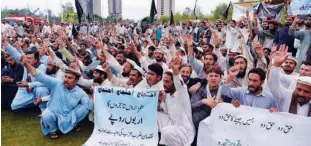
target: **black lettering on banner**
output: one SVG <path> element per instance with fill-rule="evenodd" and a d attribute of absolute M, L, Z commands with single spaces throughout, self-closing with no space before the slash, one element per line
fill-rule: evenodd
<path fill-rule="evenodd" d="M 124 117 L 120 116 L 119 118 L 114 118 L 112 114 L 111 115 L 108 119 L 110 120 L 112 126 L 113 124 L 114 126 L 115 121 L 116 122 L 124 123 L 128 125 L 131 124 L 135 125 L 142 124 L 143 122 L 143 121 L 142 117 L 138 118 L 136 116 Z"/>
<path fill-rule="evenodd" d="M 220 141 L 218 141 L 218 146 L 242 146 L 240 142 L 242 141 L 238 140 L 236 141 L 238 142 L 232 142 L 228 139 L 224 139 L 226 140 L 222 142 Z"/>
<path fill-rule="evenodd" d="M 311 4 L 305 4 L 307 5 L 302 5 L 299 9 L 299 10 L 304 11 L 311 9 Z"/>
<path fill-rule="evenodd" d="M 152 139 L 153 137 L 153 133 L 144 133 L 140 132 L 138 133 L 134 133 L 129 131 L 129 132 L 124 131 L 124 128 L 123 128 L 120 130 L 109 130 L 104 128 L 102 129 L 97 129 L 98 134 L 106 134 L 115 136 L 126 137 L 124 138 L 129 137 L 133 139 L 138 139 L 145 140 Z"/>
<path fill-rule="evenodd" d="M 254 119 L 256 118 L 250 118 L 246 120 L 245 120 L 240 117 L 234 116 L 230 114 L 225 114 L 224 116 L 220 116 L 217 118 L 226 122 L 229 121 L 227 122 L 232 122 L 237 125 L 252 125 L 250 124 L 254 123 Z"/>
<path fill-rule="evenodd" d="M 107 101 L 107 107 L 111 109 L 123 109 L 127 111 L 136 111 L 134 112 L 139 113 L 144 107 L 144 105 L 131 105 L 124 103 L 118 102 L 120 103 L 115 103 L 111 102 L 111 100 Z"/>
<path fill-rule="evenodd" d="M 116 141 L 104 141 L 100 140 L 98 143 L 101 145 L 106 146 L 145 146 L 145 144 L 135 145 L 130 143 L 126 143 L 126 142 L 122 140 Z"/>

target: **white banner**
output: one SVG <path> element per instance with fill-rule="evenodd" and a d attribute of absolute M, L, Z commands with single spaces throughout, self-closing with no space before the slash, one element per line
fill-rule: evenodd
<path fill-rule="evenodd" d="M 303 15 L 307 15 L 311 14 L 311 0 L 292 0 L 288 10 L 288 13 L 292 15 L 296 15 L 298 14 Z"/>
<path fill-rule="evenodd" d="M 158 142 L 157 123 L 157 99 L 158 95 L 157 90 L 145 89 L 128 89 L 116 87 L 102 86 L 100 87 L 96 87 L 95 92 L 95 97 L 94 101 L 95 105 L 94 109 L 95 115 L 94 126 L 94 130 L 91 136 L 88 140 L 84 145 L 87 146 L 156 146 Z"/>
<path fill-rule="evenodd" d="M 238 108 L 233 107 L 231 104 L 223 103 L 217 105 L 212 111 L 211 116 L 200 122 L 198 137 L 198 146 L 311 146 L 311 118 L 309 117 L 300 116 L 287 113 L 271 113 L 267 110 L 263 109 L 254 108 L 246 106 L 242 106 Z"/>
<path fill-rule="evenodd" d="M 253 10 L 258 8 L 260 4 L 260 2 L 258 2 L 254 4 L 249 7 L 244 7 L 236 4 L 232 4 L 233 7 L 232 20 L 238 21 L 241 20 L 242 17 L 246 18 L 246 13 L 247 9 L 249 12 L 249 16 L 252 21 L 252 16 Z"/>

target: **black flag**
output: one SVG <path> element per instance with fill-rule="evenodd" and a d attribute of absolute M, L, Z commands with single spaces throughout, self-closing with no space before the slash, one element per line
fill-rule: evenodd
<path fill-rule="evenodd" d="M 196 0 L 195 5 L 193 12 L 194 16 L 196 16 L 196 10 L 197 4 L 197 0 Z"/>
<path fill-rule="evenodd" d="M 156 6 L 155 5 L 155 1 L 153 0 L 152 1 L 150 13 L 151 22 L 155 21 L 154 20 L 155 14 L 157 14 Z"/>
<path fill-rule="evenodd" d="M 226 10 L 223 14 L 223 16 L 226 20 L 227 19 L 229 12 L 230 8 L 232 5 L 231 0 Z"/>
<path fill-rule="evenodd" d="M 75 4 L 78 16 L 79 23 L 81 23 L 81 19 L 83 14 L 83 10 L 78 0 L 75 0 Z"/>
<path fill-rule="evenodd" d="M 174 25 L 174 16 L 172 11 L 171 9 L 170 18 L 170 25 Z"/>

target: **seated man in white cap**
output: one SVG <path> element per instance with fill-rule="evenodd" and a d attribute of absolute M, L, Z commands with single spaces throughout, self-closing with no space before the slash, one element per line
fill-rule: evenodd
<path fill-rule="evenodd" d="M 50 58 L 47 63 L 46 75 L 50 75 L 49 76 L 54 78 L 58 80 L 64 80 L 65 73 L 60 69 L 54 60 Z M 42 93 L 43 97 L 37 97 L 34 103 L 36 105 L 43 106 L 39 104 L 49 101 L 50 95 L 50 90 L 46 88 L 47 89 L 42 88 L 39 90 L 43 90 L 40 92 L 47 92 L 43 94 Z M 33 88 L 43 87 L 45 86 L 44 84 L 40 82 L 40 84 L 37 84 L 29 83 L 29 86 Z M 45 96 L 46 95 L 48 96 Z"/>
<path fill-rule="evenodd" d="M 164 62 L 165 53 L 164 50 L 160 49 L 157 49 L 155 50 L 153 55 L 154 55 L 155 62 L 151 62 L 153 63 L 157 63 L 161 65 L 164 71 L 164 72 L 168 70 L 169 69 L 168 65 Z M 132 51 L 136 54 L 136 56 L 139 60 L 142 65 L 142 67 L 146 70 L 148 70 L 148 66 L 150 65 L 150 62 L 147 61 L 145 57 L 142 56 L 140 52 L 138 52 L 137 48 L 134 46 L 130 46 L 132 47 Z"/>
<path fill-rule="evenodd" d="M 136 66 L 130 70 L 129 78 L 127 80 L 123 80 L 122 78 L 114 76 L 109 68 L 106 72 L 108 76 L 108 78 L 111 82 L 113 86 L 128 88 L 149 88 L 149 84 L 148 86 L 146 79 L 144 77 L 144 73 L 143 69 L 138 66 Z"/>
<path fill-rule="evenodd" d="M 282 65 L 281 68 L 282 68 L 282 72 L 287 75 L 296 76 L 300 75 L 296 72 L 295 73 L 295 69 L 298 63 L 298 60 L 295 58 L 291 56 L 289 56 Z"/>
<path fill-rule="evenodd" d="M 160 144 L 171 146 L 190 146 L 194 138 L 195 134 L 195 129 L 192 120 L 191 110 L 191 106 L 186 84 L 185 85 L 179 76 L 179 67 L 182 59 L 173 59 L 174 63 L 173 72 L 165 72 L 163 79 L 163 83 L 166 94 L 159 96 L 159 102 L 160 106 L 164 111 L 158 111 L 158 117 L 157 119 L 158 123 L 158 127 L 160 135 L 159 140 L 160 138 Z"/>
<path fill-rule="evenodd" d="M 82 77 L 80 77 L 78 82 L 77 84 L 82 86 L 85 87 L 90 88 L 94 85 L 111 85 L 111 83 L 108 78 L 108 76 L 105 70 L 102 66 L 102 65 L 99 65 L 98 65 L 95 70 L 94 69 L 93 76 L 95 78 L 91 79 L 85 79 Z M 106 64 L 103 65 L 104 67 Z M 109 65 L 108 66 L 109 68 Z"/>
<path fill-rule="evenodd" d="M 89 111 L 89 110 L 93 110 L 93 104 L 85 92 L 80 88 L 76 85 L 81 74 L 68 68 L 65 72 L 65 76 L 64 80 L 58 80 L 44 74 L 30 65 L 27 61 L 23 60 L 23 64 L 27 70 L 35 79 L 44 83 L 51 91 L 50 99 L 47 105 L 47 107 L 42 114 L 41 119 L 41 123 L 42 131 L 44 135 L 50 134 L 50 138 L 54 139 L 58 138 L 57 131 L 58 130 L 65 134 L 75 128 L 76 131 L 80 130 L 78 123 L 86 117 Z"/>
<path fill-rule="evenodd" d="M 103 49 L 103 51 L 105 55 L 107 58 L 106 60 L 109 65 L 115 69 L 116 69 L 116 70 L 121 76 L 121 78 L 128 79 L 131 69 L 135 66 L 137 66 L 137 65 L 133 60 L 126 58 L 126 59 L 123 65 L 120 64 L 114 56 L 110 54 L 107 50 Z"/>
<path fill-rule="evenodd" d="M 280 67 L 282 64 L 286 59 L 288 55 L 287 51 L 288 50 L 281 47 L 279 51 L 275 54 L 273 58 L 273 62 L 274 62 L 269 74 L 268 84 L 271 89 L 274 89 L 270 91 L 277 100 L 278 100 L 281 112 L 288 112 L 294 114 L 311 117 L 311 102 L 310 104 L 311 96 L 311 77 L 309 76 L 302 76 L 298 77 L 296 86 L 294 90 L 290 89 L 287 89 L 281 86 L 280 77 Z"/>

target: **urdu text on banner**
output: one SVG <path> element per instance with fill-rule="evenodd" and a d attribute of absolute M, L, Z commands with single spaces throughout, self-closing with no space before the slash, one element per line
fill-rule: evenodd
<path fill-rule="evenodd" d="M 289 8 L 289 12 L 288 13 L 292 15 L 296 15 L 298 14 L 303 15 L 307 15 L 311 14 L 311 0 L 292 0 Z"/>
<path fill-rule="evenodd" d="M 157 90 L 145 89 L 128 89 L 116 87 L 108 86 L 101 86 L 95 88 L 94 97 L 94 104 L 95 102 L 94 112 L 95 116 L 93 133 L 84 145 L 85 146 L 114 146 L 118 145 L 131 146 L 153 146 L 157 145 L 158 141 L 157 122 L 157 108 L 158 94 Z"/>
<path fill-rule="evenodd" d="M 271 113 L 267 110 L 245 106 L 241 106 L 238 108 L 233 107 L 233 105 L 225 103 L 220 103 L 212 111 L 211 116 L 200 122 L 197 145 L 200 146 L 310 146 L 311 142 L 311 118 L 287 113 Z"/>

